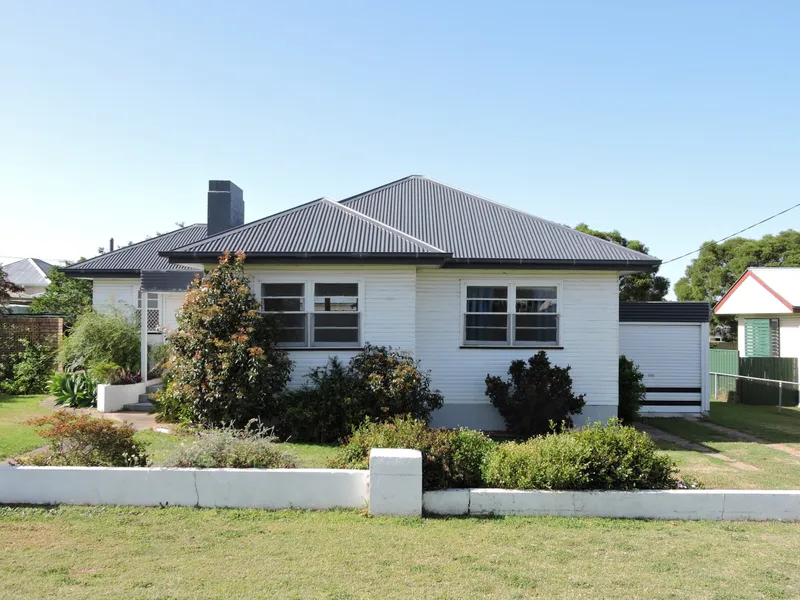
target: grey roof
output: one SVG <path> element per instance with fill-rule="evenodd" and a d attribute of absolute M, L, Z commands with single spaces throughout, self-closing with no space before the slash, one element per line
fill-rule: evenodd
<path fill-rule="evenodd" d="M 322 198 L 312 202 L 224 232 L 206 239 L 162 253 L 167 256 L 176 256 L 183 259 L 215 257 L 227 250 L 234 251 L 242 250 L 251 258 L 259 257 L 275 259 L 286 258 L 305 258 L 311 255 L 332 257 L 374 257 L 379 256 L 408 257 L 421 255 L 443 257 L 448 254 L 435 247 L 326 198 Z"/>
<path fill-rule="evenodd" d="M 9 281 L 21 286 L 47 286 L 50 282 L 48 275 L 53 265 L 42 260 L 34 258 L 27 258 L 2 266 L 3 271 L 7 274 Z"/>
<path fill-rule="evenodd" d="M 641 301 L 620 301 L 619 306 L 619 322 L 653 322 L 708 323 L 710 319 L 710 306 L 708 302 L 689 302 L 653 301 L 649 302 Z"/>
<path fill-rule="evenodd" d="M 162 270 L 190 270 L 189 267 L 170 263 L 158 253 L 202 239 L 206 236 L 206 224 L 194 224 L 157 236 L 153 238 L 100 255 L 62 269 L 65 273 L 75 276 L 97 276 L 101 275 L 110 276 L 118 275 L 123 276 L 138 276 L 140 271 L 145 270 L 157 271 Z"/>
<path fill-rule="evenodd" d="M 660 260 L 618 245 L 463 191 L 422 176 L 414 175 L 343 200 L 342 204 L 453 254 L 453 262 L 513 262 L 551 264 L 601 263 L 637 266 L 657 266 Z"/>

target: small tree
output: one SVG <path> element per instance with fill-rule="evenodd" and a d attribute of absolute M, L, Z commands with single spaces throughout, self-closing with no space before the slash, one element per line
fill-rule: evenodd
<path fill-rule="evenodd" d="M 524 437 L 545 434 L 551 430 L 551 422 L 559 429 L 572 426 L 572 415 L 579 414 L 585 404 L 584 395 L 575 395 L 572 390 L 572 380 L 569 374 L 570 367 L 551 366 L 549 359 L 544 351 L 540 351 L 526 362 L 522 360 L 513 360 L 508 370 L 510 381 L 504 381 L 500 377 L 487 375 L 486 380 L 486 394 L 504 418 L 508 431 Z"/>
<path fill-rule="evenodd" d="M 237 253 L 235 257 L 227 252 L 220 258 L 219 265 L 204 278 L 197 277 L 190 285 L 184 305 L 177 315 L 178 329 L 168 337 L 170 356 L 165 367 L 165 388 L 157 393 L 156 400 L 162 418 L 176 418 L 209 427 L 229 426 L 244 427 L 250 419 L 268 415 L 274 406 L 277 396 L 285 387 L 291 375 L 292 363 L 285 352 L 275 347 L 275 324 L 259 314 L 259 305 L 250 288 L 249 280 L 244 274 L 245 254 Z"/>
<path fill-rule="evenodd" d="M 618 418 L 625 424 L 630 424 L 637 420 L 639 416 L 639 411 L 646 394 L 646 390 L 643 380 L 643 375 L 636 364 L 623 355 L 619 357 L 619 391 Z"/>
<path fill-rule="evenodd" d="M 40 314 L 46 313 L 62 315 L 64 321 L 64 327 L 68 331 L 73 327 L 78 317 L 92 305 L 92 280 L 78 279 L 69 277 L 55 267 L 50 272 L 48 276 L 51 282 L 46 289 L 44 293 L 33 300 L 30 307 L 30 312 Z"/>
<path fill-rule="evenodd" d="M 5 314 L 9 312 L 8 305 L 10 302 L 11 294 L 21 292 L 25 289 L 8 280 L 5 272 L 0 266 L 0 314 Z"/>
<path fill-rule="evenodd" d="M 118 310 L 106 310 L 101 312 L 89 310 L 80 315 L 68 336 L 63 342 L 59 356 L 60 361 L 67 370 L 84 369 L 91 369 L 101 365 L 112 365 L 114 369 L 123 369 L 127 371 L 138 371 L 140 364 L 140 330 L 132 314 Z"/>

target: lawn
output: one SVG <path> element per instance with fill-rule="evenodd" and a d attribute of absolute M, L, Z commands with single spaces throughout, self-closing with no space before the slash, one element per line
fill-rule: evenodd
<path fill-rule="evenodd" d="M 676 462 L 682 475 L 699 479 L 706 488 L 777 489 L 800 489 L 800 459 L 784 452 L 755 443 L 741 441 L 706 427 L 702 423 L 680 418 L 643 419 L 648 424 L 689 441 L 707 447 L 710 452 L 702 453 L 683 449 L 663 441 L 656 441 Z M 721 454 L 756 469 L 750 470 L 736 467 L 715 457 Z"/>
<path fill-rule="evenodd" d="M 566 518 L 412 519 L 370 518 L 356 511 L 318 512 L 151 508 L 56 507 L 46 508 L 0 508 L 0 599 L 57 597 L 63 600 L 83 598 L 187 599 L 192 598 L 398 598 L 676 598 L 787 598 L 800 596 L 800 525 L 784 523 L 671 522 Z"/>
<path fill-rule="evenodd" d="M 800 411 L 796 408 L 785 408 L 779 413 L 777 407 L 761 406 L 753 406 L 720 402 L 712 402 L 709 415 L 706 419 L 713 423 L 738 430 L 774 443 L 785 443 L 800 450 Z"/>
<path fill-rule="evenodd" d="M 30 396 L 16 396 L 0 395 L 0 461 L 13 457 L 46 444 L 35 432 L 35 428 L 25 424 L 28 419 L 52 413 L 51 410 L 40 406 L 41 402 L 47 397 L 42 395 Z"/>

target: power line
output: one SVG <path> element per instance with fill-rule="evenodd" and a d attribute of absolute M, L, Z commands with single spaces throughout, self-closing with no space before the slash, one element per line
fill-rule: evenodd
<path fill-rule="evenodd" d="M 734 233 L 715 241 L 714 243 L 719 243 L 727 240 L 744 232 L 768 221 L 776 217 L 786 213 L 800 206 L 800 202 L 788 208 L 749 226 Z M 672 259 L 662 262 L 663 265 L 673 262 L 691 255 L 702 250 L 702 247 Z"/>

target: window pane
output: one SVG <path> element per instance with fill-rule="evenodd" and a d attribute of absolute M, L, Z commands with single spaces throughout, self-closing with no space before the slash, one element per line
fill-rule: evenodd
<path fill-rule="evenodd" d="M 507 312 L 507 300 L 475 300 L 467 299 L 467 312 L 484 313 L 503 313 Z"/>
<path fill-rule="evenodd" d="M 344 311 L 349 311 L 353 312 L 358 311 L 358 300 L 357 296 L 353 297 L 333 296 L 335 297 L 319 297 L 315 296 L 314 301 L 314 310 L 317 312 Z"/>
<path fill-rule="evenodd" d="M 507 316 L 504 314 L 501 315 L 497 314 L 488 314 L 482 315 L 468 314 L 465 315 L 467 327 L 495 327 L 506 328 L 507 324 Z"/>
<path fill-rule="evenodd" d="M 289 284 L 285 283 L 265 283 L 261 285 L 261 293 L 262 297 L 303 297 L 305 292 L 304 291 L 304 283 L 293 283 Z"/>
<path fill-rule="evenodd" d="M 267 297 L 262 299 L 262 309 L 267 312 L 299 311 L 303 311 L 304 299 L 300 298 L 271 298 Z"/>
<path fill-rule="evenodd" d="M 557 313 L 557 304 L 555 300 L 546 300 L 517 300 L 516 305 L 516 313 L 539 313 L 543 312 L 552 313 Z"/>
<path fill-rule="evenodd" d="M 305 328 L 305 324 L 307 319 L 305 314 L 283 314 L 277 315 L 282 327 L 287 328 Z"/>
<path fill-rule="evenodd" d="M 557 328 L 558 318 L 556 315 L 543 315 L 521 314 L 515 316 L 516 328 Z"/>
<path fill-rule="evenodd" d="M 321 328 L 315 327 L 314 332 L 314 342 L 331 343 L 337 343 L 358 344 L 358 329 L 356 328 L 351 329 L 337 328 Z"/>
<path fill-rule="evenodd" d="M 557 287 L 516 287 L 516 297 L 519 299 L 557 299 Z"/>
<path fill-rule="evenodd" d="M 331 313 L 326 314 L 314 314 L 314 323 L 315 327 L 337 327 L 358 328 L 359 322 L 359 315 L 345 313 L 341 314 Z"/>
<path fill-rule="evenodd" d="M 520 342 L 538 342 L 557 343 L 557 329 L 531 329 L 517 328 L 515 331 L 515 341 Z"/>
<path fill-rule="evenodd" d="M 314 294 L 316 296 L 358 296 L 358 283 L 315 283 Z"/>
<path fill-rule="evenodd" d="M 158 295 L 156 294 L 148 294 L 147 297 L 147 307 L 153 309 L 157 309 L 159 306 L 158 299 Z"/>
<path fill-rule="evenodd" d="M 278 343 L 288 343 L 300 345 L 306 345 L 305 327 L 301 328 L 283 328 L 278 331 L 276 336 Z"/>
<path fill-rule="evenodd" d="M 507 332 L 506 328 L 485 328 L 469 327 L 466 327 L 466 341 L 471 342 L 507 342 Z"/>
<path fill-rule="evenodd" d="M 506 299 L 508 296 L 508 288 L 505 286 L 500 287 L 478 286 L 467 286 L 467 299 Z"/>

